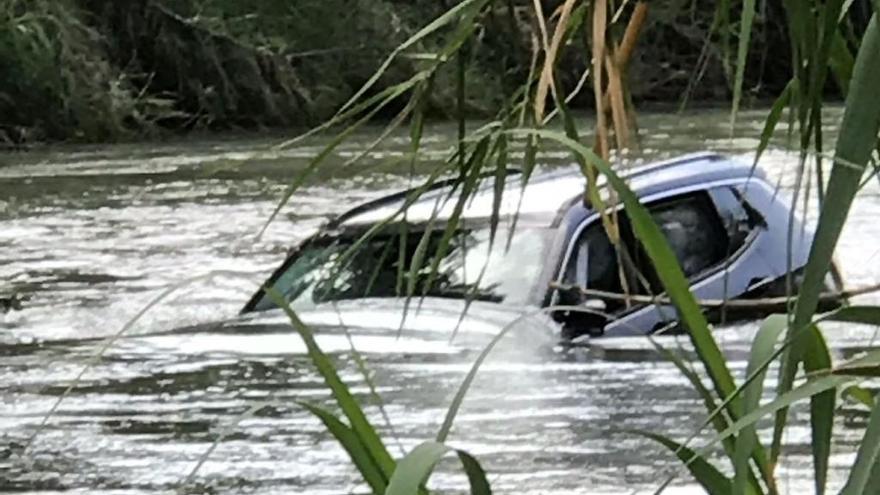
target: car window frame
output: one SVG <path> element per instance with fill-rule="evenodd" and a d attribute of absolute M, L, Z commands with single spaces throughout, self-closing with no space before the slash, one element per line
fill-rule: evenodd
<path fill-rule="evenodd" d="M 301 259 L 304 253 L 311 249 L 331 246 L 338 243 L 355 241 L 370 230 L 376 224 L 366 224 L 344 229 L 338 228 L 323 229 L 306 238 L 300 243 L 289 249 L 284 260 L 270 275 L 239 312 L 243 314 L 261 311 L 258 307 L 266 295 L 266 287 L 274 286 L 289 268 Z M 553 243 L 553 229 L 543 225 L 525 222 L 516 229 L 533 230 L 544 239 L 542 249 L 547 257 L 551 257 L 555 247 Z M 538 306 L 541 302 L 534 297 L 542 287 L 544 263 L 524 292 L 524 300 L 515 303 L 501 302 L 496 304 L 525 304 Z M 461 219 L 455 230 L 466 230 L 489 229 L 492 224 L 486 219 Z M 392 223 L 370 236 L 394 235 L 400 224 Z M 421 236 L 428 224 L 409 224 L 409 234 Z M 506 242 L 506 237 L 500 232 L 501 226 L 495 241 L 496 245 Z M 442 234 L 447 225 L 438 223 L 431 230 Z"/>
<path fill-rule="evenodd" d="M 746 251 L 755 240 L 762 230 L 766 230 L 767 226 L 766 220 L 759 210 L 749 203 L 742 191 L 732 185 L 725 187 L 715 187 L 708 191 L 713 203 L 721 216 L 720 210 L 728 205 L 722 205 L 719 196 L 723 190 L 727 190 L 733 197 L 733 201 L 740 205 L 754 224 L 740 246 L 726 257 L 728 265 L 735 261 Z"/>
<path fill-rule="evenodd" d="M 646 208 L 685 197 L 691 194 L 703 192 L 707 195 L 725 232 L 718 202 L 713 192 L 718 189 L 729 188 L 739 202 L 746 210 L 748 214 L 755 216 L 756 226 L 748 234 L 739 248 L 724 258 L 721 262 L 714 264 L 688 279 L 689 287 L 698 284 L 726 269 L 744 254 L 754 244 L 762 229 L 767 229 L 766 221 L 758 209 L 749 203 L 744 193 L 737 187 L 748 183 L 748 179 L 733 179 L 689 186 L 647 195 L 639 201 Z M 598 212 L 593 211 L 579 222 L 564 242 L 564 250 L 556 265 L 552 281 L 557 284 L 563 283 L 567 266 L 571 261 L 578 240 L 585 230 L 601 219 Z M 546 306 L 553 306 L 557 304 L 560 296 L 557 288 L 549 287 L 545 296 Z M 648 304 L 636 304 L 631 307 L 613 314 L 615 319 L 622 318 L 646 307 Z M 625 211 L 623 204 L 617 204 L 612 211 L 618 212 Z"/>

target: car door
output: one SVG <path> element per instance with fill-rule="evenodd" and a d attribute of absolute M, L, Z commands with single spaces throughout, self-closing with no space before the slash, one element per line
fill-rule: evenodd
<path fill-rule="evenodd" d="M 767 277 L 768 266 L 754 245 L 764 226 L 759 214 L 745 202 L 740 193 L 731 186 L 719 186 L 706 190 L 691 191 L 646 202 L 646 206 L 675 254 L 696 296 L 701 299 L 728 299 L 743 294 L 755 280 Z M 636 240 L 625 213 L 619 212 L 617 221 L 620 233 L 620 243 L 615 247 L 609 240 L 598 218 L 589 218 L 573 237 L 559 279 L 564 283 L 596 291 L 643 296 L 659 295 L 663 292 L 662 284 L 640 243 Z M 675 307 L 665 304 L 646 304 L 621 298 L 601 297 L 606 315 L 569 313 L 563 316 L 563 325 L 569 334 L 585 333 L 619 335 L 638 335 L 652 332 L 677 319 Z"/>

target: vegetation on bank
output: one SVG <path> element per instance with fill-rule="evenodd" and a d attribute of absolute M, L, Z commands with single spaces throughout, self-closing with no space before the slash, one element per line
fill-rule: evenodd
<path fill-rule="evenodd" d="M 435 18 L 457 2 L 450 0 L 267 0 L 259 2 L 223 0 L 0 0 L 0 143 L 58 140 L 105 141 L 137 138 L 198 128 L 216 129 L 313 126 L 326 120 L 369 79 L 387 54 L 419 30 L 427 19 Z M 701 0 L 657 2 L 642 31 L 638 49 L 629 65 L 629 96 L 635 101 L 680 102 L 684 100 L 727 100 L 733 84 L 732 61 L 736 32 L 720 27 L 718 3 Z M 465 111 L 472 116 L 492 116 L 527 78 L 535 51 L 534 40 L 541 28 L 532 14 L 535 2 L 531 0 L 494 1 L 476 20 L 479 29 L 464 48 L 468 84 Z M 748 93 L 760 97 L 774 96 L 785 86 L 790 70 L 784 8 L 779 2 L 763 2 L 755 18 L 753 47 L 744 85 Z M 440 38 L 422 39 L 400 55 L 371 89 L 373 94 L 414 76 L 452 31 L 445 31 Z M 577 35 L 559 51 L 557 76 L 561 84 L 572 87 L 582 79 L 588 67 L 589 39 Z M 445 67 L 438 72 L 427 110 L 431 115 L 455 116 L 455 71 Z M 572 107 L 594 109 L 593 97 L 585 91 L 568 102 Z M 543 0 L 543 11 L 554 12 L 561 0 Z M 728 4 L 727 17 L 736 16 L 741 7 Z M 400 108 L 393 105 L 377 117 L 385 117 Z"/>

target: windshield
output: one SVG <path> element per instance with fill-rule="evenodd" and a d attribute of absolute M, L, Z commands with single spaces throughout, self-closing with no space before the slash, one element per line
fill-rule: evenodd
<path fill-rule="evenodd" d="M 543 267 L 550 230 L 534 228 L 518 228 L 508 244 L 509 231 L 499 228 L 492 243 L 490 237 L 490 228 L 459 230 L 453 234 L 445 254 L 438 264 L 436 275 L 431 279 L 432 264 L 443 236 L 443 230 L 431 231 L 426 239 L 423 232 L 412 231 L 378 235 L 359 244 L 357 237 L 338 237 L 312 242 L 285 263 L 285 267 L 271 285 L 295 307 L 302 308 L 329 301 L 362 298 L 406 297 L 410 291 L 415 296 L 462 298 L 517 304 L 527 303 Z M 276 306 L 265 294 L 260 293 L 257 302 L 245 310 L 260 311 Z M 410 277 L 413 261 L 422 258 L 414 277 Z"/>

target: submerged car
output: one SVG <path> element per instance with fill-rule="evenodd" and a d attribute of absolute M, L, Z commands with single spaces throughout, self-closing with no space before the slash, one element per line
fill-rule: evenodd
<path fill-rule="evenodd" d="M 533 176 L 523 188 L 521 177 L 511 171 L 503 180 L 503 189 L 489 179 L 463 203 L 455 181 L 440 182 L 413 200 L 413 189 L 363 204 L 331 221 L 324 229 L 294 248 L 264 286 L 273 287 L 295 309 L 308 312 L 324 304 L 368 300 L 380 308 L 439 307 L 449 298 L 467 301 L 513 315 L 546 307 L 564 337 L 643 335 L 674 325 L 677 312 L 660 298 L 649 304 L 645 296 L 664 293 L 658 277 L 621 208 L 615 213 L 619 242 L 611 243 L 600 214 L 584 200 L 585 179 L 577 170 L 565 170 Z M 760 170 L 716 154 L 702 153 L 637 167 L 620 173 L 653 217 L 677 257 L 697 299 L 728 300 L 784 294 L 805 265 L 814 235 L 794 214 Z M 277 308 L 271 297 L 260 289 L 244 307 L 243 314 Z M 714 311 L 716 318 L 726 318 L 724 311 Z M 454 228 L 446 228 L 454 217 Z"/>

